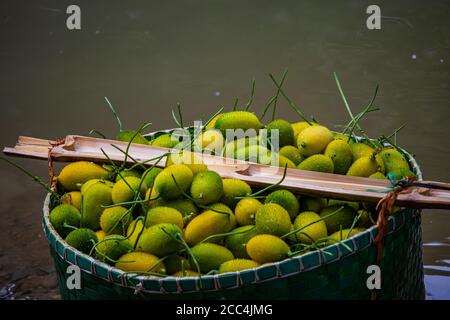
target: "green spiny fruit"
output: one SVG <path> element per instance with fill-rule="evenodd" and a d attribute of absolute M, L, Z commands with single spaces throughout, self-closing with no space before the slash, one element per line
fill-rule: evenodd
<path fill-rule="evenodd" d="M 129 142 L 131 141 L 132 143 L 148 145 L 149 143 L 147 139 L 140 133 L 135 132 L 137 131 L 131 130 L 123 130 L 125 131 L 120 131 L 116 137 L 116 140 L 120 141 Z"/>
<path fill-rule="evenodd" d="M 233 230 L 233 234 L 228 235 L 225 239 L 225 245 L 233 254 L 237 258 L 249 258 L 246 248 L 248 241 L 259 233 L 257 228 L 253 225 L 242 226 L 237 228 Z"/>
<path fill-rule="evenodd" d="M 238 179 L 228 178 L 223 180 L 223 195 L 221 199 L 221 202 L 228 206 L 232 209 L 234 209 L 239 199 L 236 199 L 236 197 L 243 197 L 251 194 L 252 191 L 249 185 L 245 182 Z"/>
<path fill-rule="evenodd" d="M 135 194 L 138 189 L 141 196 L 144 199 L 146 191 L 146 186 L 142 183 L 141 185 L 141 179 L 137 177 L 132 176 L 128 176 L 121 179 L 115 184 L 112 190 L 112 199 L 114 204 L 125 202 L 133 201 L 135 198 Z"/>
<path fill-rule="evenodd" d="M 66 193 L 61 197 L 60 202 L 63 204 L 67 204 L 72 205 L 78 209 L 79 210 L 81 210 L 81 192 L 79 191 L 73 191 Z"/>
<path fill-rule="evenodd" d="M 283 147 L 282 147 L 279 152 L 280 155 L 285 157 L 293 162 L 295 166 L 299 165 L 305 158 L 301 153 L 298 148 L 288 145 Z"/>
<path fill-rule="evenodd" d="M 323 126 L 319 125 L 315 125 L 306 128 L 299 134 L 297 140 L 297 144 L 298 148 L 303 155 L 307 157 L 313 155 L 322 153 L 328 144 L 333 140 L 333 136 L 330 130 Z"/>
<path fill-rule="evenodd" d="M 148 253 L 142 252 L 130 252 L 121 256 L 116 263 L 115 267 L 126 272 L 152 272 L 160 274 L 166 274 L 166 269 L 165 264 L 156 256 Z"/>
<path fill-rule="evenodd" d="M 334 171 L 334 164 L 330 157 L 320 154 L 316 154 L 318 155 L 313 155 L 309 157 L 302 162 L 297 166 L 297 169 L 304 170 L 322 172 L 329 173 L 333 173 Z"/>
<path fill-rule="evenodd" d="M 155 225 L 145 229 L 138 241 L 137 246 L 137 250 L 153 254 L 159 257 L 162 257 L 173 254 L 177 252 L 182 248 L 182 243 L 176 238 L 182 236 L 182 231 L 177 225 L 168 223 L 164 223 Z"/>
<path fill-rule="evenodd" d="M 220 265 L 218 273 L 222 273 L 233 272 L 249 269 L 258 267 L 261 265 L 255 261 L 247 259 L 234 259 L 225 262 Z"/>
<path fill-rule="evenodd" d="M 255 222 L 255 218 L 257 210 L 263 205 L 259 200 L 252 198 L 245 198 L 238 201 L 234 211 L 236 219 L 238 224 L 242 226 L 249 225 L 253 225 Z"/>
<path fill-rule="evenodd" d="M 306 128 L 311 126 L 312 125 L 305 121 L 301 121 L 301 122 L 292 123 L 291 125 L 293 129 L 294 133 L 294 142 L 296 142 L 299 134 Z M 311 124 L 314 125 L 318 125 L 315 123 Z"/>
<path fill-rule="evenodd" d="M 194 176 L 198 173 L 203 172 L 208 170 L 206 165 L 205 165 L 200 157 L 189 151 L 185 150 L 181 150 L 171 153 L 168 157 L 166 163 L 166 168 L 175 164 L 181 165 L 180 164 L 186 165 L 192 172 Z"/>
<path fill-rule="evenodd" d="M 86 182 L 81 186 L 80 191 L 82 195 L 85 194 L 88 189 L 93 185 L 98 182 L 101 182 L 105 184 L 111 188 L 113 188 L 113 187 L 115 183 L 111 181 L 102 179 L 91 179 Z"/>
<path fill-rule="evenodd" d="M 290 251 L 288 245 L 283 240 L 278 237 L 272 235 L 266 234 L 262 234 L 254 237 L 247 243 L 247 251 L 251 259 L 261 264 L 273 262 L 280 261 L 288 257 Z"/>
<path fill-rule="evenodd" d="M 98 242 L 97 247 L 96 245 L 97 256 L 100 260 L 112 265 L 114 265 L 117 260 L 124 254 L 133 251 L 130 241 L 123 236 L 117 235 L 107 235 L 102 241 Z"/>
<path fill-rule="evenodd" d="M 126 177 L 131 177 L 129 176 L 140 178 L 141 174 L 141 172 L 135 169 L 130 170 L 128 169 L 124 169 L 120 171 L 121 172 L 117 174 L 115 180 L 117 182 L 123 178 Z"/>
<path fill-rule="evenodd" d="M 66 226 L 79 227 L 80 225 L 81 214 L 78 209 L 72 205 L 66 204 L 61 204 L 56 207 L 50 212 L 49 219 L 52 225 L 61 237 L 66 237 L 73 229 Z"/>
<path fill-rule="evenodd" d="M 372 156 L 364 156 L 356 160 L 350 167 L 347 173 L 347 176 L 368 177 L 378 171 L 379 167 L 374 155 L 370 155 Z"/>
<path fill-rule="evenodd" d="M 364 143 L 360 142 L 349 143 L 352 152 L 353 158 L 353 162 L 362 157 L 369 156 L 371 156 L 374 152 L 375 150 L 371 147 Z"/>
<path fill-rule="evenodd" d="M 336 205 L 325 208 L 321 211 L 320 216 L 321 218 L 325 218 L 324 220 L 326 224 L 329 235 L 330 234 L 342 229 L 346 229 L 351 227 L 356 216 L 357 216 L 357 212 L 351 207 L 344 205 L 342 206 Z M 338 211 L 336 214 L 332 215 L 327 218 L 324 217 Z"/>
<path fill-rule="evenodd" d="M 144 229 L 143 221 L 141 220 L 136 220 L 129 224 L 126 235 L 133 247 L 135 247 L 137 241 L 140 233 L 141 235 Z"/>
<path fill-rule="evenodd" d="M 127 208 L 120 206 L 113 207 L 104 209 L 102 214 L 100 217 L 100 223 L 101 229 L 106 232 L 104 233 L 111 234 L 124 235 L 128 227 L 132 221 L 132 213 Z"/>
<path fill-rule="evenodd" d="M 82 228 L 71 231 L 64 240 L 69 244 L 69 245 L 86 254 L 89 254 L 94 246 L 98 241 L 97 237 L 95 232 L 90 229 L 86 228 Z"/>
<path fill-rule="evenodd" d="M 193 178 L 193 174 L 191 169 L 185 165 L 181 164 L 175 164 L 165 168 L 155 179 L 154 184 L 155 190 L 159 195 L 165 199 L 175 199 L 181 196 L 183 192 L 187 191 L 192 182 Z"/>
<path fill-rule="evenodd" d="M 195 202 L 201 205 L 206 205 L 217 202 L 219 201 L 223 194 L 223 186 L 222 179 L 220 175 L 213 171 L 206 171 L 204 172 L 200 172 L 194 176 L 190 189 L 190 193 Z"/>
<path fill-rule="evenodd" d="M 167 207 L 173 208 L 179 211 L 183 216 L 184 217 L 196 215 L 198 213 L 198 209 L 193 201 L 189 199 L 176 199 L 178 200 L 166 201 L 162 201 L 160 205 Z"/>
<path fill-rule="evenodd" d="M 281 147 L 294 144 L 294 132 L 292 127 L 290 123 L 285 120 L 278 119 L 271 122 L 266 126 L 266 130 L 268 131 L 268 136 L 272 135 L 273 130 L 278 130 L 279 138 L 279 146 Z"/>
<path fill-rule="evenodd" d="M 226 136 L 226 130 L 229 129 L 234 129 L 232 130 L 239 129 L 245 130 L 252 129 L 257 130 L 261 129 L 263 125 L 262 125 L 257 116 L 253 113 L 245 111 L 231 111 L 233 112 L 228 112 L 221 115 L 217 120 L 215 124 L 215 128 L 222 131 L 223 135 Z"/>
<path fill-rule="evenodd" d="M 152 167 L 148 169 L 142 174 L 143 182 L 144 186 L 145 185 L 147 189 L 150 189 L 153 185 L 156 177 L 161 171 L 162 173 L 162 169 L 157 167 Z"/>
<path fill-rule="evenodd" d="M 294 230 L 298 230 L 295 234 L 298 242 L 309 244 L 322 238 L 327 236 L 327 227 L 325 223 L 317 213 L 310 211 L 306 211 L 299 214 L 294 221 Z"/>
<path fill-rule="evenodd" d="M 92 179 L 105 179 L 109 177 L 109 172 L 102 167 L 92 162 L 84 161 L 79 161 L 68 164 L 64 167 L 57 178 L 58 182 L 63 186 L 65 190 L 72 191 L 79 190 L 84 183 Z"/>
<path fill-rule="evenodd" d="M 235 259 L 231 251 L 224 247 L 213 243 L 202 243 L 197 245 L 192 248 L 192 254 L 195 259 L 198 263 L 201 273 L 207 273 L 213 270 L 218 270 L 221 264 L 227 261 Z M 192 256 L 190 259 L 190 265 L 195 266 Z"/>
<path fill-rule="evenodd" d="M 346 229 L 340 230 L 335 232 L 330 235 L 331 240 L 334 240 L 334 242 L 337 242 L 345 240 L 365 230 L 366 229 L 357 228 L 355 228 L 351 230 L 350 229 Z"/>
<path fill-rule="evenodd" d="M 320 212 L 321 210 L 327 206 L 327 200 L 324 198 L 306 197 L 302 197 L 301 200 L 301 212 L 306 211 Z"/>
<path fill-rule="evenodd" d="M 296 196 L 288 190 L 284 190 L 282 189 L 274 191 L 267 196 L 264 203 L 275 203 L 283 207 L 288 212 L 291 219 L 294 219 L 298 214 L 300 209 L 300 205 L 298 200 Z"/>
<path fill-rule="evenodd" d="M 81 219 L 82 225 L 94 230 L 100 229 L 100 218 L 102 214 L 104 209 L 102 206 L 107 206 L 112 204 L 112 187 L 108 184 L 104 182 L 100 181 L 90 186 L 86 191 L 82 193 L 82 215 Z"/>
<path fill-rule="evenodd" d="M 177 210 L 173 208 L 162 206 L 158 206 L 149 209 L 147 213 L 146 221 L 145 226 L 147 228 L 151 226 L 156 225 L 162 223 L 171 223 L 177 225 L 181 230 L 184 225 L 183 218 L 182 214 Z"/>
<path fill-rule="evenodd" d="M 387 179 L 387 177 L 383 174 L 380 172 L 376 172 L 369 176 L 369 178 L 378 179 Z"/>
<path fill-rule="evenodd" d="M 330 199 L 329 198 L 327 207 L 336 206 L 348 206 L 352 208 L 356 211 L 358 211 L 360 206 L 359 202 L 349 201 L 342 200 L 336 199 Z M 316 212 L 320 212 L 322 210 L 320 210 Z"/>
<path fill-rule="evenodd" d="M 291 231 L 291 220 L 288 212 L 281 206 L 275 203 L 266 203 L 257 210 L 255 221 L 255 224 L 258 230 L 262 233 L 271 234 L 277 236 L 281 236 Z"/>
<path fill-rule="evenodd" d="M 195 245 L 209 237 L 213 235 L 218 234 L 229 232 L 232 228 L 231 220 L 233 215 L 231 210 L 227 213 L 229 209 L 223 213 L 211 210 L 207 210 L 193 218 L 187 225 L 184 233 L 186 241 L 190 246 Z M 210 240 L 210 242 L 216 242 L 220 241 L 222 237 L 215 237 Z"/>
<path fill-rule="evenodd" d="M 346 174 L 352 163 L 353 157 L 351 149 L 348 143 L 342 140 L 334 140 L 328 144 L 323 154 L 330 157 L 333 162 L 334 166 L 334 173 L 341 174 Z"/>
<path fill-rule="evenodd" d="M 172 134 L 163 134 L 154 139 L 155 140 L 150 141 L 150 145 L 159 147 L 170 148 L 174 148 L 178 144 L 180 143 L 179 140 L 174 137 L 172 137 Z"/>

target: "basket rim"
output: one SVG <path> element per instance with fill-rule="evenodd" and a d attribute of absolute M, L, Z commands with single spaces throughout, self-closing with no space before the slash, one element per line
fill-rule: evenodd
<path fill-rule="evenodd" d="M 171 276 L 163 277 L 141 275 L 137 276 L 118 269 L 82 252 L 68 245 L 56 231 L 49 220 L 51 195 L 47 194 L 44 202 L 42 222 L 44 231 L 50 243 L 51 250 L 55 251 L 57 255 L 67 263 L 80 267 L 83 271 L 121 286 L 133 289 L 136 293 L 141 291 L 155 293 L 180 293 L 230 289 L 253 284 L 291 276 L 299 273 L 306 272 L 324 265 L 336 262 L 371 246 L 378 232 L 378 226 L 374 225 L 366 230 L 347 239 L 324 248 L 280 261 L 241 271 L 195 277 L 177 277 Z M 405 208 L 388 219 L 389 223 L 388 234 L 400 229 L 406 221 L 421 210 Z M 402 149 L 411 165 L 419 180 L 423 179 L 421 170 L 418 164 L 411 154 Z M 345 246 L 352 248 L 350 252 Z"/>

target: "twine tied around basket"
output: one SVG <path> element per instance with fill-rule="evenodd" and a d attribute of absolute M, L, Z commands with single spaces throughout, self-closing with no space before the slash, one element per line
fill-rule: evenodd
<path fill-rule="evenodd" d="M 48 151 L 48 166 L 49 184 L 49 188 L 53 190 L 56 190 L 56 184 L 57 182 L 55 178 L 55 174 L 53 164 L 53 160 L 52 153 L 54 148 L 65 143 L 65 139 L 60 139 L 53 142 L 49 142 L 50 146 L 51 146 Z"/>
<path fill-rule="evenodd" d="M 393 186 L 391 191 L 387 194 L 377 203 L 376 208 L 378 212 L 377 224 L 379 231 L 373 242 L 377 247 L 377 256 L 376 260 L 378 264 L 381 261 L 384 249 L 384 239 L 387 233 L 388 229 L 388 218 L 391 213 L 399 193 L 406 188 L 412 185 L 415 180 L 415 177 L 407 177 L 409 178 L 396 181 L 391 180 Z M 376 299 L 376 290 L 372 290 L 371 299 L 374 300 Z"/>

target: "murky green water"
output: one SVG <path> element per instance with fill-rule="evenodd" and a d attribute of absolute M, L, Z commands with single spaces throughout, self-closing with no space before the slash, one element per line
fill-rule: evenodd
<path fill-rule="evenodd" d="M 367 30 L 365 10 L 371 1 L 208 1 L 116 1 L 3 1 L 0 5 L 0 146 L 12 145 L 19 134 L 58 139 L 69 133 L 86 134 L 95 127 L 111 137 L 117 128 L 102 98 L 107 95 L 119 111 L 126 127 L 135 129 L 145 121 L 151 121 L 155 130 L 174 126 L 170 113 L 178 101 L 182 104 L 186 123 L 212 114 L 221 106 L 231 107 L 236 96 L 243 102 L 248 99 L 252 77 L 256 77 L 256 96 L 253 108 L 259 113 L 275 89 L 267 75 L 271 72 L 280 76 L 285 67 L 290 68 L 285 87 L 286 91 L 305 111 L 329 126 L 349 122 L 332 76 L 333 70 L 339 74 L 350 103 L 355 112 L 361 110 L 368 101 L 376 84 L 381 85 L 377 103 L 383 111 L 370 115 L 362 124 L 370 135 L 389 134 L 402 124 L 407 124 L 398 137 L 399 144 L 414 153 L 427 179 L 450 182 L 449 122 L 450 118 L 450 3 L 443 1 L 392 1 L 381 4 L 381 30 Z M 1 264 L 0 274 L 7 278 L 14 266 L 12 260 L 21 261 L 23 255 L 31 256 L 27 262 L 35 265 L 47 255 L 45 239 L 40 239 L 27 252 L 20 227 L 34 240 L 40 233 L 39 213 L 44 192 L 22 175 L 4 164 L 0 164 L 2 188 L 0 195 Z M 429 298 L 450 298 L 450 215 L 449 211 L 425 210 L 423 216 L 425 270 Z M 74 3 L 80 3 L 82 31 L 69 31 L 66 27 L 66 6 Z M 46 163 L 29 160 L 19 160 L 28 168 L 45 177 Z M 278 116 L 294 120 L 298 119 L 283 102 L 278 109 Z"/>

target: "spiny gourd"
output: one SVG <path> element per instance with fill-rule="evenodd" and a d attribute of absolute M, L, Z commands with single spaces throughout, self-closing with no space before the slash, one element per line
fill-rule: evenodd
<path fill-rule="evenodd" d="M 138 239 L 140 233 L 141 235 L 144 229 L 144 225 L 142 220 L 136 220 L 129 224 L 126 235 L 133 247 L 135 247 L 135 245 Z"/>
<path fill-rule="evenodd" d="M 234 259 L 225 262 L 221 264 L 219 268 L 218 273 L 222 273 L 233 272 L 239 271 L 247 269 L 256 268 L 260 266 L 260 264 L 255 261 L 248 259 Z"/>
<path fill-rule="evenodd" d="M 101 228 L 105 233 L 109 234 L 113 234 L 124 235 L 126 232 L 128 227 L 132 221 L 132 214 L 130 210 L 124 207 L 120 206 L 113 207 L 104 209 L 102 214 L 100 217 L 100 224 Z"/>
<path fill-rule="evenodd" d="M 223 179 L 223 195 L 220 201 L 221 202 L 228 206 L 232 209 L 234 209 L 239 199 L 236 199 L 236 197 L 243 197 L 251 194 L 252 191 L 249 185 L 245 182 L 241 180 L 237 179 L 229 178 L 225 178 L 227 179 Z"/>
<path fill-rule="evenodd" d="M 81 217 L 82 226 L 85 226 L 93 230 L 98 230 L 100 227 L 100 217 L 102 214 L 104 209 L 103 206 L 107 206 L 112 204 L 112 188 L 109 184 L 99 181 L 90 186 L 86 191 L 82 193 L 83 200 L 82 201 L 82 219 Z"/>
<path fill-rule="evenodd" d="M 369 176 L 369 178 L 376 179 L 387 179 L 387 177 L 382 173 L 378 171 L 374 173 Z"/>
<path fill-rule="evenodd" d="M 289 159 L 281 155 L 278 155 L 278 166 L 283 168 L 285 167 L 295 169 L 296 167 L 294 163 Z"/>
<path fill-rule="evenodd" d="M 73 229 L 68 226 L 76 227 L 80 226 L 81 215 L 78 209 L 71 205 L 65 204 L 61 204 L 51 210 L 49 217 L 50 222 L 61 237 L 64 237 L 73 230 Z"/>
<path fill-rule="evenodd" d="M 150 141 L 150 145 L 159 147 L 170 148 L 174 148 L 178 144 L 180 143 L 178 139 L 177 139 L 171 134 L 163 134 L 154 139 L 155 140 Z"/>
<path fill-rule="evenodd" d="M 207 166 L 205 165 L 200 157 L 189 151 L 184 150 L 180 150 L 172 153 L 167 157 L 166 166 L 167 167 L 177 164 L 179 165 L 182 164 L 186 165 L 192 172 L 195 176 L 197 173 L 207 171 Z"/>
<path fill-rule="evenodd" d="M 101 241 L 97 243 L 96 250 L 97 257 L 101 260 L 109 264 L 114 265 L 117 260 L 124 254 L 133 251 L 130 241 L 123 236 L 119 235 L 108 235 Z"/>
<path fill-rule="evenodd" d="M 313 155 L 322 153 L 328 144 L 333 140 L 333 136 L 330 130 L 323 126 L 319 125 L 316 125 L 305 128 L 303 131 L 301 131 L 297 138 L 297 146 L 300 151 L 303 155 L 307 157 Z"/>
<path fill-rule="evenodd" d="M 237 258 L 249 258 L 246 248 L 248 241 L 259 233 L 258 229 L 253 225 L 245 225 L 247 226 L 242 226 L 232 230 L 232 233 L 225 238 L 225 245 L 233 254 Z"/>
<path fill-rule="evenodd" d="M 137 177 L 133 176 L 127 176 L 117 182 L 114 186 L 112 190 L 112 199 L 115 204 L 132 201 L 135 197 L 137 192 L 139 192 L 142 198 L 145 198 L 146 188 L 145 183 L 141 183 L 141 179 Z"/>
<path fill-rule="evenodd" d="M 320 212 L 321 210 L 327 206 L 327 201 L 325 198 L 309 197 L 302 197 L 301 200 L 301 212 L 306 211 Z"/>
<path fill-rule="evenodd" d="M 379 166 L 378 163 L 375 158 L 375 154 L 373 154 L 369 156 L 364 156 L 357 159 L 350 167 L 347 172 L 348 177 L 349 176 L 368 177 L 378 171 Z"/>
<path fill-rule="evenodd" d="M 285 157 L 291 161 L 292 161 L 295 166 L 298 166 L 305 158 L 297 148 L 293 146 L 289 145 L 282 147 L 279 152 L 280 155 Z"/>
<path fill-rule="evenodd" d="M 334 166 L 334 173 L 341 174 L 346 174 L 352 163 L 353 155 L 350 147 L 346 141 L 340 140 L 332 140 L 327 146 L 323 154 L 330 157 L 333 162 Z"/>
<path fill-rule="evenodd" d="M 297 166 L 297 169 L 304 170 L 322 172 L 329 173 L 333 173 L 334 171 L 334 164 L 330 157 L 320 154 L 310 156 L 303 161 Z"/>
<path fill-rule="evenodd" d="M 157 175 L 154 182 L 154 188 L 158 195 L 166 199 L 175 199 L 179 197 L 183 194 L 183 191 L 186 192 L 191 184 L 193 179 L 193 174 L 191 169 L 185 165 L 181 164 L 175 164 L 165 168 L 162 172 Z"/>
<path fill-rule="evenodd" d="M 327 236 L 327 227 L 325 223 L 317 213 L 310 211 L 306 211 L 299 214 L 294 221 L 294 230 L 298 230 L 295 233 L 297 240 L 302 243 L 309 244 L 322 238 Z"/>
<path fill-rule="evenodd" d="M 89 180 L 94 179 L 105 179 L 109 177 L 109 172 L 105 169 L 99 165 L 92 162 L 84 161 L 79 161 L 68 164 L 64 167 L 57 178 L 57 181 L 63 186 L 66 191 L 72 191 L 79 190 L 83 184 Z"/>
<path fill-rule="evenodd" d="M 214 154 L 220 154 L 224 147 L 225 140 L 222 134 L 219 130 L 214 129 L 210 129 L 203 132 L 195 141 L 195 150 L 206 150 Z"/>
<path fill-rule="evenodd" d="M 235 259 L 232 252 L 225 247 L 217 244 L 211 243 L 201 243 L 194 246 L 191 250 L 193 257 L 190 257 L 190 263 L 195 269 L 196 265 L 194 259 L 197 261 L 201 273 L 207 273 L 213 270 L 218 270 L 221 264 L 227 261 Z"/>
<path fill-rule="evenodd" d="M 221 115 L 216 121 L 214 127 L 222 132 L 225 137 L 226 135 L 226 130 L 229 129 L 234 129 L 232 130 L 239 129 L 245 130 L 252 129 L 257 130 L 261 129 L 263 125 L 255 114 L 250 112 L 244 111 L 231 111 L 233 112 L 228 112 Z"/>
<path fill-rule="evenodd" d="M 194 245 L 204 240 L 208 237 L 218 234 L 229 232 L 233 228 L 232 221 L 234 218 L 232 211 L 228 208 L 224 206 L 225 207 L 220 207 L 220 213 L 210 209 L 203 212 L 192 219 L 188 224 L 185 229 L 184 235 L 187 243 L 190 245 Z M 215 237 L 210 240 L 210 242 L 216 242 L 220 241 L 221 237 Z"/>
<path fill-rule="evenodd" d="M 148 145 L 149 143 L 147 139 L 140 133 L 133 130 L 122 130 L 116 135 L 116 140 L 120 141 L 129 142 L 131 141 L 132 143 Z"/>
<path fill-rule="evenodd" d="M 325 223 L 327 227 L 328 233 L 333 233 L 341 229 L 350 228 L 354 220 L 357 215 L 357 211 L 355 211 L 352 207 L 345 205 L 334 205 L 323 209 L 320 213 L 320 217 L 323 218 Z M 334 214 L 332 213 L 337 212 Z"/>
<path fill-rule="evenodd" d="M 254 237 L 247 243 L 247 251 L 251 259 L 261 264 L 279 261 L 287 258 L 290 252 L 289 247 L 283 240 L 278 237 L 272 235 L 266 234 L 262 234 Z"/>
<path fill-rule="evenodd" d="M 86 182 L 81 186 L 80 191 L 82 195 L 85 194 L 88 189 L 93 185 L 98 182 L 101 182 L 112 188 L 114 186 L 114 182 L 108 180 L 102 179 L 91 179 Z"/>
<path fill-rule="evenodd" d="M 91 250 L 98 241 L 96 233 L 90 229 L 86 228 L 80 228 L 70 232 L 64 240 L 71 246 L 86 254 L 90 254 Z"/>
<path fill-rule="evenodd" d="M 327 207 L 336 206 L 348 206 L 352 208 L 356 211 L 358 211 L 360 206 L 359 202 L 349 201 L 337 199 L 328 199 Z M 316 212 L 320 212 L 322 210 L 320 210 Z"/>
<path fill-rule="evenodd" d="M 149 167 L 142 175 L 143 183 L 147 189 L 150 189 L 153 185 L 156 177 L 162 170 L 161 168 L 155 167 Z"/>
<path fill-rule="evenodd" d="M 73 191 L 66 193 L 61 197 L 60 202 L 64 204 L 67 204 L 72 205 L 78 209 L 79 210 L 81 210 L 81 192 L 79 191 Z"/>
<path fill-rule="evenodd" d="M 355 161 L 360 158 L 366 156 L 370 156 L 374 153 L 374 149 L 368 145 L 362 142 L 354 142 L 349 144 L 353 156 L 353 160 Z"/>
<path fill-rule="evenodd" d="M 103 240 L 107 235 L 103 230 L 99 230 L 94 233 L 96 234 L 98 241 L 99 241 Z"/>
<path fill-rule="evenodd" d="M 309 123 L 305 121 L 301 121 L 301 122 L 292 123 L 291 125 L 293 129 L 294 135 L 294 142 L 296 142 L 299 134 L 305 129 L 310 126 L 316 124 L 314 123 L 309 124 Z"/>
<path fill-rule="evenodd" d="M 178 252 L 182 247 L 182 243 L 176 238 L 182 236 L 182 231 L 177 225 L 168 223 L 164 223 L 155 225 L 145 229 L 138 241 L 136 249 L 140 251 L 146 252 L 155 255 L 159 257 L 163 257 Z"/>
<path fill-rule="evenodd" d="M 115 267 L 122 270 L 126 272 L 142 272 L 162 274 L 166 274 L 166 268 L 164 263 L 156 256 L 148 253 L 142 252 L 130 252 L 121 256 L 116 263 Z"/>
<path fill-rule="evenodd" d="M 300 208 L 300 204 L 297 198 L 293 193 L 288 190 L 282 189 L 271 192 L 265 199 L 265 203 L 275 203 L 283 207 L 288 212 L 291 219 L 294 219 L 298 215 Z"/>
<path fill-rule="evenodd" d="M 200 172 L 194 176 L 190 189 L 190 193 L 195 202 L 201 205 L 206 205 L 214 203 L 219 201 L 223 194 L 223 186 L 222 179 L 219 174 L 213 171 L 206 171 L 204 172 Z"/>
<path fill-rule="evenodd" d="M 175 199 L 177 200 L 164 201 L 166 200 L 161 201 L 159 205 L 176 209 L 177 210 L 184 216 L 182 217 L 192 216 L 197 214 L 199 210 L 193 201 L 189 199 Z"/>
<path fill-rule="evenodd" d="M 116 176 L 115 180 L 116 182 L 120 180 L 125 177 L 129 177 L 131 176 L 139 178 L 141 177 L 141 172 L 135 169 L 129 170 L 131 169 L 124 169 L 120 171 L 119 171 Z"/>
<path fill-rule="evenodd" d="M 146 228 L 162 223 L 171 223 L 177 225 L 181 230 L 184 226 L 183 215 L 177 210 L 173 208 L 162 206 L 157 206 L 149 209 L 146 216 L 145 223 Z"/>
<path fill-rule="evenodd" d="M 256 226 L 261 233 L 271 234 L 277 236 L 281 236 L 288 233 L 291 229 L 291 220 L 288 212 L 281 206 L 275 203 L 266 203 L 257 210 L 255 221 Z"/>
<path fill-rule="evenodd" d="M 216 115 L 210 120 L 212 121 L 208 121 L 210 122 L 206 124 L 205 129 L 208 130 L 214 129 L 216 121 L 221 117 L 223 113 L 220 113 Z"/>
<path fill-rule="evenodd" d="M 238 224 L 242 226 L 247 225 L 253 225 L 255 222 L 255 218 L 257 210 L 262 206 L 262 203 L 258 200 L 254 198 L 245 198 L 238 201 L 234 211 L 236 220 Z"/>
<path fill-rule="evenodd" d="M 268 132 L 268 134 L 269 138 L 272 134 L 272 130 L 276 133 L 278 131 L 279 146 L 282 147 L 288 145 L 293 145 L 294 143 L 294 131 L 290 123 L 285 120 L 278 119 L 273 121 L 268 124 L 265 128 Z"/>

